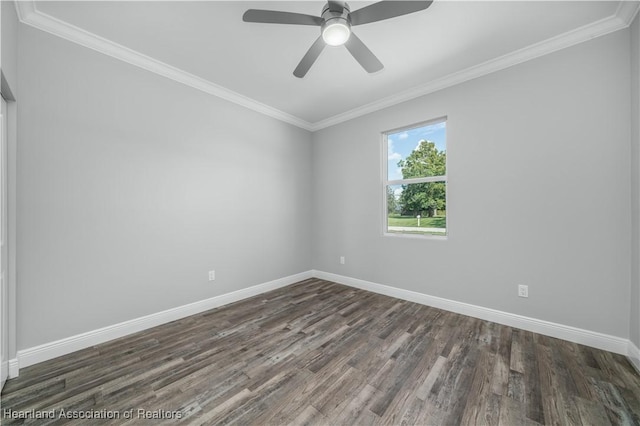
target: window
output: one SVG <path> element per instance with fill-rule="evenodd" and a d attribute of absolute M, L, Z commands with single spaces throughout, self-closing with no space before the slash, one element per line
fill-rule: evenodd
<path fill-rule="evenodd" d="M 383 161 L 384 235 L 410 235 L 447 237 L 447 192 L 446 151 L 446 118 L 425 123 L 384 133 L 383 141 L 387 162 Z"/>

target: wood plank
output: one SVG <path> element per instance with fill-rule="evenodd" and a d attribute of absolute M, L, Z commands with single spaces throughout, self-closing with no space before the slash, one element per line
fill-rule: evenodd
<path fill-rule="evenodd" d="M 522 345 L 522 334 L 524 331 L 516 329 L 512 331 L 510 361 L 510 370 L 517 372 L 524 375 L 525 370 L 525 366 L 524 355 Z"/>
<path fill-rule="evenodd" d="M 366 383 L 360 388 L 360 391 L 345 405 L 341 411 L 335 413 L 332 417 L 334 424 L 348 424 L 356 419 L 362 419 L 366 416 L 371 419 L 371 414 L 373 414 L 369 409 L 371 402 L 379 393 L 378 389 Z M 364 416 L 362 413 L 367 411 Z"/>
<path fill-rule="evenodd" d="M 445 357 L 439 356 L 422 384 L 418 388 L 416 391 L 416 397 L 424 402 L 427 398 L 436 380 L 439 376 L 447 360 Z"/>
<path fill-rule="evenodd" d="M 511 398 L 506 396 L 502 396 L 500 402 L 500 413 L 498 423 L 501 426 L 506 426 L 523 425 L 525 422 L 525 409 L 523 403 L 516 401 Z"/>
<path fill-rule="evenodd" d="M 523 337 L 522 344 L 522 348 L 524 352 L 524 362 L 525 374 L 523 375 L 524 383 L 524 394 L 525 400 L 526 418 L 534 421 L 538 423 L 544 423 L 544 411 L 542 403 L 542 393 L 540 387 L 538 365 L 536 357 L 536 346 L 534 334 L 525 330 L 520 336 Z"/>
<path fill-rule="evenodd" d="M 472 425 L 481 425 L 486 424 L 485 411 L 492 394 L 491 389 L 491 376 L 486 373 L 492 371 L 495 360 L 495 355 L 485 350 L 481 350 L 474 368 L 474 372 L 468 396 L 462 416 L 461 424 Z"/>
<path fill-rule="evenodd" d="M 511 327 L 502 326 L 500 328 L 500 332 L 498 340 L 496 358 L 491 382 L 492 392 L 498 395 L 507 395 L 508 390 L 509 376 L 511 360 L 511 345 L 512 331 Z"/>
<path fill-rule="evenodd" d="M 581 421 L 584 426 L 604 426 L 611 425 L 611 422 L 603 405 L 593 401 L 578 397 L 576 397 L 576 403 L 580 415 Z"/>
<path fill-rule="evenodd" d="M 318 425 L 322 425 L 326 424 L 327 420 L 325 416 L 312 406 L 308 405 L 296 418 L 295 417 L 291 423 L 295 425 L 305 426 Z"/>

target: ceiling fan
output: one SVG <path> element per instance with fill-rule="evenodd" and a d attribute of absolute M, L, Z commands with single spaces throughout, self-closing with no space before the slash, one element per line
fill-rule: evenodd
<path fill-rule="evenodd" d="M 352 33 L 351 27 L 379 21 L 416 12 L 428 8 L 434 0 L 406 1 L 387 0 L 375 3 L 352 12 L 346 2 L 338 1 L 328 1 L 322 10 L 321 17 L 296 13 L 269 10 L 249 9 L 243 15 L 243 22 L 303 25 L 317 26 L 321 28 L 321 34 L 312 45 L 293 72 L 294 76 L 301 78 L 305 76 L 326 45 L 335 46 L 344 45 L 351 54 L 368 73 L 380 71 L 384 66 L 378 59 L 356 35 Z"/>

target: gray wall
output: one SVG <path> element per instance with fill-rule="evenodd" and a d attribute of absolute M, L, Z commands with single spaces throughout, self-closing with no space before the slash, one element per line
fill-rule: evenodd
<path fill-rule="evenodd" d="M 16 355 L 16 335 L 15 330 L 17 318 L 16 307 L 16 282 L 17 278 L 16 257 L 16 228 L 17 218 L 16 169 L 17 163 L 16 159 L 17 145 L 17 102 L 7 102 L 8 142 L 7 164 L 8 204 L 7 220 L 8 230 L 8 286 L 9 348 L 9 358 L 13 359 Z M 1 54 L 2 74 L 14 100 L 18 98 L 17 52 L 18 36 L 18 20 L 14 2 L 0 1 L 2 23 Z"/>
<path fill-rule="evenodd" d="M 14 3 L 13 1 L 3 1 L 0 3 L 1 11 L 1 26 L 2 30 L 1 39 L 1 55 L 2 72 L 5 77 L 11 86 L 11 89 L 15 97 L 17 78 L 17 47 L 18 21 Z"/>
<path fill-rule="evenodd" d="M 313 137 L 314 268 L 409 290 L 627 338 L 629 334 L 630 226 L 630 36 L 626 29 L 511 68 L 316 132 Z M 382 237 L 381 132 L 448 115 L 449 239 L 445 241 Z M 529 284 L 529 299 L 517 298 L 517 284 Z M 346 265 L 339 265 L 340 255 L 346 256 Z"/>
<path fill-rule="evenodd" d="M 630 339 L 636 346 L 640 348 L 640 123 L 639 119 L 640 115 L 639 103 L 640 97 L 640 16 L 636 16 L 630 30 L 631 38 L 631 148 L 632 153 L 631 158 L 632 177 L 631 186 L 632 220 L 631 289 Z"/>
<path fill-rule="evenodd" d="M 21 24 L 19 36 L 19 75 L 18 228 L 18 349 L 26 348 L 305 271 L 312 267 L 309 241 L 311 140 L 309 133 Z M 216 282 L 207 282 L 207 270 L 216 269 Z"/>
<path fill-rule="evenodd" d="M 18 349 L 22 349 L 232 291 L 313 268 L 596 331 L 630 338 L 639 346 L 640 177 L 638 127 L 638 17 L 632 28 L 312 134 L 303 131 L 20 24 L 18 67 L 6 71 L 19 81 L 14 93 L 19 93 L 18 210 Z M 381 237 L 382 197 L 380 185 L 381 131 L 448 115 L 450 238 L 443 241 Z M 517 283 L 529 284 L 529 299 L 515 296 Z M 216 269 L 218 279 L 212 284 L 205 279 L 209 269 Z M 3 3 L 3 68 L 5 61 L 5 7 Z M 630 49 L 635 72 L 630 80 Z M 629 302 L 629 270 L 633 278 Z M 347 265 L 338 264 L 343 254 Z"/>

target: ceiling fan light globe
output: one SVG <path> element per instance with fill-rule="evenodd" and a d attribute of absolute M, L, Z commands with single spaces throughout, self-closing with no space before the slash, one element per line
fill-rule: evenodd
<path fill-rule="evenodd" d="M 330 21 L 323 27 L 322 32 L 322 37 L 326 44 L 332 46 L 339 46 L 345 44 L 348 40 L 350 36 L 351 32 L 350 28 L 346 21 L 342 19 L 335 19 Z"/>

